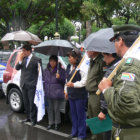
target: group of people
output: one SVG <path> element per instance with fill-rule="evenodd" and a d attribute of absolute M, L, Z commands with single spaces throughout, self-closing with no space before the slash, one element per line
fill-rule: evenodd
<path fill-rule="evenodd" d="M 77 68 L 81 60 L 82 56 L 78 49 L 74 49 L 70 52 L 68 52 L 69 65 L 67 66 L 66 70 L 63 69 L 58 61 L 58 57 L 54 55 L 50 56 L 48 64 L 46 68 L 43 72 L 43 76 L 45 96 L 48 105 L 47 109 L 48 113 L 48 125 L 47 129 L 53 129 L 58 130 L 60 126 L 61 120 L 59 109 L 60 103 L 64 98 L 69 101 L 71 117 L 72 119 L 72 129 L 69 138 L 77 137 L 77 140 L 85 140 L 86 136 L 86 104 L 88 100 L 88 117 L 90 118 L 97 117 L 101 120 L 106 119 L 106 115 L 109 115 L 113 122 L 112 131 L 109 131 L 95 135 L 93 133 L 91 139 L 96 140 L 117 140 L 115 139 L 125 140 L 134 139 L 139 140 L 140 136 L 139 132 L 140 128 L 140 70 L 140 63 L 138 59 L 134 58 L 128 58 L 121 64 L 112 80 L 108 80 L 107 78 L 113 70 L 120 62 L 120 60 L 138 37 L 140 31 L 140 27 L 135 25 L 123 25 L 121 26 L 113 26 L 114 36 L 109 40 L 115 42 L 116 53 L 111 54 L 102 52 L 87 51 L 88 56 L 90 59 L 90 64 L 87 75 L 85 72 L 78 69 Z M 16 67 L 17 70 L 21 69 L 21 80 L 20 85 L 22 89 L 23 95 L 24 104 L 27 115 L 27 119 L 22 122 L 31 122 L 34 126 L 36 123 L 36 115 L 37 109 L 33 102 L 34 98 L 38 74 L 38 63 L 41 63 L 41 60 L 32 55 L 31 50 L 31 46 L 27 45 L 24 45 L 20 57 L 20 59 Z M 102 93 L 99 95 L 95 94 L 98 89 L 99 88 Z M 77 72 L 71 81 L 71 78 L 76 70 Z"/>

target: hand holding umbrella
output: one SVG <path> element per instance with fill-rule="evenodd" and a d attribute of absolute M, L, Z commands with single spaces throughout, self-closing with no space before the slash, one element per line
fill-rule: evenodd
<path fill-rule="evenodd" d="M 56 76 L 56 78 L 59 79 L 60 77 L 60 75 L 57 71 Z"/>

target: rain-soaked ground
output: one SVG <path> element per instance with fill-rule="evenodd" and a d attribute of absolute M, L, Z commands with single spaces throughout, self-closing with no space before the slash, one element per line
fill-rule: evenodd
<path fill-rule="evenodd" d="M 63 117 L 62 119 L 62 123 L 60 128 L 58 131 L 52 130 L 46 130 L 47 125 L 47 116 L 44 117 L 42 121 L 37 124 L 37 125 L 33 127 L 29 124 L 31 123 L 23 124 L 20 121 L 26 118 L 24 113 L 16 113 L 10 110 L 9 105 L 6 104 L 5 98 L 0 98 L 0 140 L 67 140 L 69 139 L 68 136 L 70 134 L 71 130 L 71 125 L 70 121 L 64 121 Z M 85 140 L 89 140 L 90 138 L 90 133 L 87 134 L 87 139 Z M 76 139 L 77 138 L 73 139 L 76 140 Z"/>

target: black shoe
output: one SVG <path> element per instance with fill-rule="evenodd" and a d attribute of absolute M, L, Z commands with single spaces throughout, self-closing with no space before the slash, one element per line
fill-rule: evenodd
<path fill-rule="evenodd" d="M 47 130 L 53 129 L 54 128 L 54 124 L 50 125 L 48 125 Z"/>
<path fill-rule="evenodd" d="M 30 122 L 30 119 L 26 119 L 24 120 L 20 121 L 23 123 Z"/>
<path fill-rule="evenodd" d="M 77 140 L 85 140 L 85 138 L 77 138 Z"/>
<path fill-rule="evenodd" d="M 56 124 L 54 129 L 57 130 L 60 128 L 60 124 Z"/>
<path fill-rule="evenodd" d="M 36 124 L 36 122 L 31 122 L 31 126 L 35 126 Z"/>
<path fill-rule="evenodd" d="M 73 136 L 71 133 L 68 137 L 69 138 L 75 138 L 77 136 Z"/>

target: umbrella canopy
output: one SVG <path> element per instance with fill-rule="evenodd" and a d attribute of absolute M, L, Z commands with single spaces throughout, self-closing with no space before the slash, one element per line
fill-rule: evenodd
<path fill-rule="evenodd" d="M 78 48 L 78 49 L 82 47 L 80 44 L 74 41 L 70 42 L 77 48 Z"/>
<path fill-rule="evenodd" d="M 68 41 L 66 40 L 60 40 L 56 39 L 58 40 L 48 40 L 41 43 L 33 47 L 34 49 L 34 51 L 47 55 L 47 54 L 49 55 L 53 55 L 66 56 L 68 52 L 70 52 L 73 48 L 75 46 Z"/>
<path fill-rule="evenodd" d="M 113 35 L 114 37 L 114 33 L 112 28 L 104 28 L 106 29 L 101 29 L 98 31 L 89 35 L 84 41 L 82 44 L 84 46 L 85 50 L 92 51 L 100 52 L 109 53 L 115 53 L 115 45 L 114 43 L 109 41 L 109 40 Z"/>
<path fill-rule="evenodd" d="M 13 41 L 11 40 L 16 41 L 27 41 L 32 44 L 36 45 L 40 43 L 41 42 L 42 42 L 37 35 L 35 35 L 27 31 L 19 30 L 21 31 L 10 32 L 12 33 L 7 33 L 1 40 L 2 42 L 9 41 Z"/>

